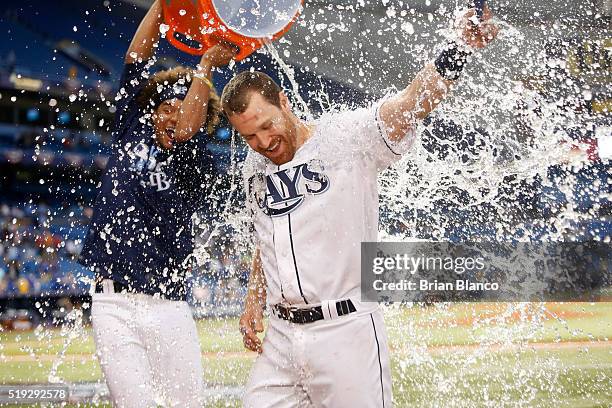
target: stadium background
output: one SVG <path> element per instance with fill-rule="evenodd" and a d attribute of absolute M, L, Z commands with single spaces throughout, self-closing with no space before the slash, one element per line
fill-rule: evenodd
<path fill-rule="evenodd" d="M 71 311 L 82 310 L 86 324 L 88 311 L 88 272 L 76 262 L 86 230 L 97 185 L 109 155 L 109 131 L 114 111 L 113 102 L 125 50 L 150 1 L 89 0 L 31 1 L 5 0 L 0 7 L 0 23 L 5 38 L 0 43 L 0 318 L 3 331 L 26 331 L 39 327 L 61 327 L 72 324 Z M 542 40 L 532 26 L 562 19 L 572 22 L 559 33 L 567 41 L 543 43 L 550 51 L 551 57 L 571 55 L 577 68 L 569 71 L 578 79 L 594 73 L 599 76 L 591 99 L 575 109 L 579 118 L 584 114 L 584 126 L 575 129 L 576 150 L 588 155 L 591 165 L 583 168 L 571 197 L 585 215 L 575 229 L 579 235 L 604 238 L 612 235 L 612 214 L 609 158 L 612 150 L 604 140 L 611 132 L 610 109 L 612 102 L 612 58 L 610 52 L 610 0 L 586 2 L 579 7 L 571 2 L 552 1 L 545 4 L 532 1 L 500 5 L 500 12 L 536 43 Z M 336 41 L 317 44 L 308 24 L 298 24 L 287 36 L 291 44 L 280 48 L 294 68 L 301 93 L 315 113 L 322 105 L 308 97 L 322 86 L 333 100 L 355 104 L 381 96 L 385 87 L 384 76 L 409 76 L 418 68 L 409 62 L 401 74 L 390 67 L 382 76 L 378 67 L 364 67 L 365 73 L 354 72 L 346 60 L 351 54 L 333 51 L 351 46 L 350 35 L 340 36 Z M 198 317 L 237 315 L 248 272 L 249 257 L 234 255 L 231 229 L 226 229 L 213 244 L 212 258 L 198 269 L 189 301 Z M 518 196 L 518 205 L 538 221 L 553 216 L 568 198 L 554 185 L 560 170 L 551 168 L 548 182 L 535 183 L 529 193 Z M 209 148 L 216 156 L 220 202 L 228 198 L 231 131 L 225 125 L 210 137 Z M 195 59 L 178 52 L 162 40 L 157 67 L 166 68 L 179 64 L 194 65 Z M 266 53 L 259 53 L 236 68 L 256 67 L 287 83 Z M 456 124 L 433 117 L 440 122 L 438 138 L 453 139 L 462 131 Z M 345 4 L 340 1 L 308 1 L 304 19 L 331 5 Z M 442 4 L 455 5 L 449 1 L 428 1 L 411 7 L 425 17 Z M 426 32 L 442 17 L 436 15 L 413 28 L 417 36 Z M 383 2 L 370 8 L 369 16 L 383 16 L 392 2 Z M 417 238 L 430 238 L 426 215 L 416 229 Z M 354 24 L 367 33 L 373 19 L 366 16 Z M 209 208 L 200 215 L 211 224 L 215 222 L 216 212 Z M 215 74 L 215 86 L 221 91 L 229 76 Z M 594 49 L 592 41 L 606 37 L 607 48 Z M 463 232 L 447 230 L 447 238 L 460 240 Z M 460 222 L 465 214 L 448 208 L 443 208 Z M 423 45 L 434 44 L 438 38 L 422 36 Z M 244 157 L 245 147 L 238 143 L 237 161 Z M 517 72 L 514 79 L 531 80 L 525 73 Z M 229 350 L 238 353 L 241 347 L 230 342 Z M 302 52 L 307 41 L 310 52 Z M 2 377 L 10 380 L 10 372 Z M 517 112 L 517 127 L 521 120 Z"/>

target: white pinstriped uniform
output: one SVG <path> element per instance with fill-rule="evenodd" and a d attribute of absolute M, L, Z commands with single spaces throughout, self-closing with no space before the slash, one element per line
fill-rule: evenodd
<path fill-rule="evenodd" d="M 279 166 L 252 152 L 244 165 L 248 199 L 267 284 L 268 305 L 281 304 L 302 307 L 322 306 L 326 320 L 301 325 L 290 323 L 272 316 L 263 346 L 263 353 L 257 360 L 247 387 L 244 402 L 246 407 L 296 406 L 355 407 L 391 407 L 391 383 L 386 334 L 381 314 L 376 304 L 360 302 L 360 242 L 376 241 L 378 228 L 378 201 L 377 174 L 398 159 L 413 144 L 415 132 L 411 132 L 399 143 L 391 143 L 378 113 L 379 103 L 372 107 L 324 115 L 316 121 L 314 134 L 297 151 L 292 161 Z M 339 318 L 335 309 L 335 301 L 348 298 L 355 304 L 357 312 Z"/>

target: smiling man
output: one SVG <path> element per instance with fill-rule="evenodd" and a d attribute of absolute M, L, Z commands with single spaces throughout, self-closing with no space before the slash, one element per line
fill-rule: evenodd
<path fill-rule="evenodd" d="M 486 9 L 483 21 L 475 21 L 471 10 L 464 15 L 459 28 L 461 43 L 450 43 L 435 61 L 423 68 L 409 86 L 401 92 L 368 108 L 325 114 L 313 123 L 302 122 L 292 111 L 288 99 L 276 83 L 262 72 L 244 72 L 233 78 L 223 91 L 222 106 L 230 122 L 256 154 L 250 154 L 244 166 L 247 197 L 255 233 L 255 255 L 244 312 L 239 323 L 245 346 L 259 353 L 246 388 L 244 404 L 246 408 L 276 407 L 391 407 L 392 397 L 389 355 L 383 317 L 376 304 L 360 302 L 360 242 L 378 240 L 378 199 L 377 174 L 401 158 L 414 142 L 416 124 L 430 113 L 443 99 L 466 63 L 471 47 L 483 48 L 497 35 L 497 29 L 490 21 L 490 12 Z M 271 316 L 263 345 L 256 334 L 263 330 L 262 317 L 265 302 L 269 307 Z"/>
<path fill-rule="evenodd" d="M 208 50 L 195 70 L 179 67 L 150 75 L 149 70 L 162 23 L 162 6 L 156 0 L 138 28 L 125 57 L 125 65 L 116 102 L 112 152 L 103 178 L 80 261 L 96 272 L 95 292 L 92 296 L 92 318 L 94 337 L 102 368 L 114 405 L 118 407 L 153 407 L 158 406 L 201 407 L 202 370 L 198 337 L 189 306 L 186 302 L 185 276 L 192 268 L 188 259 L 194 247 L 191 219 L 195 211 L 202 207 L 206 199 L 206 188 L 212 176 L 213 162 L 205 147 L 205 135 L 195 136 L 203 127 L 210 135 L 219 121 L 219 99 L 212 88 L 211 69 L 229 63 L 235 52 L 226 46 L 216 46 Z"/>

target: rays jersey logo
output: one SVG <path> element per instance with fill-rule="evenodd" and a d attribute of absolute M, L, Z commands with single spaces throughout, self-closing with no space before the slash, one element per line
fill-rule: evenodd
<path fill-rule="evenodd" d="M 289 169 L 282 170 L 266 176 L 260 173 L 253 175 L 248 182 L 249 196 L 267 216 L 276 217 L 288 214 L 298 208 L 304 202 L 306 195 L 318 195 L 327 191 L 330 185 L 329 178 L 323 173 L 324 168 L 320 160 L 312 160 Z"/>
<path fill-rule="evenodd" d="M 141 174 L 146 170 L 148 177 L 143 177 L 141 184 L 145 187 L 149 186 L 155 188 L 158 192 L 168 190 L 171 186 L 171 182 L 166 174 L 163 170 L 163 167 L 168 163 L 164 162 L 158 163 L 156 157 L 160 151 L 154 146 L 149 147 L 147 144 L 141 142 L 136 145 L 133 150 L 128 150 L 128 154 L 131 161 L 130 169 Z"/>

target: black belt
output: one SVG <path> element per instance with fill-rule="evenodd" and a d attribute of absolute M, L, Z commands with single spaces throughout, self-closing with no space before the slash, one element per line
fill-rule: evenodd
<path fill-rule="evenodd" d="M 317 306 L 310 308 L 303 308 L 289 307 L 279 304 L 272 306 L 276 316 L 284 320 L 294 323 L 303 324 L 315 322 L 324 319 L 324 316 L 322 306 Z M 349 299 L 339 301 L 335 303 L 337 315 L 341 316 L 356 312 L 356 309 L 352 301 Z"/>
<path fill-rule="evenodd" d="M 128 286 L 121 283 L 113 280 L 113 292 L 116 293 L 129 292 Z M 97 281 L 96 284 L 95 289 L 95 293 L 104 293 L 104 286 L 102 281 Z"/>

